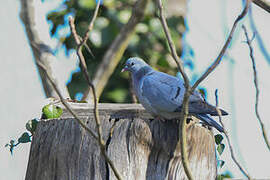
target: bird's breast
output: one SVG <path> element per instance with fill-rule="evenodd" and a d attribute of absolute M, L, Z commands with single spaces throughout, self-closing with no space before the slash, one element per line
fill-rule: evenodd
<path fill-rule="evenodd" d="M 147 111 L 154 115 L 158 113 L 152 108 L 151 104 L 146 97 L 143 96 L 142 89 L 143 84 L 145 77 L 143 77 L 139 80 L 135 78 L 133 78 L 133 87 L 136 95 L 139 101 Z"/>

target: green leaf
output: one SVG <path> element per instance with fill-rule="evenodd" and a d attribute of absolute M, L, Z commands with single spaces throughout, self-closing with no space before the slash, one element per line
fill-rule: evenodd
<path fill-rule="evenodd" d="M 97 1 L 89 0 L 79 0 L 78 2 L 81 7 L 84 8 L 93 8 L 97 5 L 96 4 L 95 2 Z"/>
<path fill-rule="evenodd" d="M 219 160 L 219 161 L 219 165 L 221 169 L 224 165 L 225 163 L 225 161 L 221 160 Z"/>
<path fill-rule="evenodd" d="M 224 176 L 219 174 L 217 177 L 217 180 L 223 180 L 224 178 Z"/>
<path fill-rule="evenodd" d="M 9 148 L 11 155 L 13 154 L 13 150 L 16 145 L 14 143 L 16 142 L 14 140 L 10 140 L 10 144 L 6 144 L 5 147 L 9 147 Z"/>
<path fill-rule="evenodd" d="M 120 21 L 120 22 L 125 23 L 127 23 L 131 15 L 131 11 L 129 10 L 122 10 L 124 11 L 120 11 L 117 15 Z"/>
<path fill-rule="evenodd" d="M 201 94 L 204 99 L 206 99 L 207 95 L 207 90 L 204 88 L 199 88 L 198 90 L 200 94 Z"/>
<path fill-rule="evenodd" d="M 10 145 L 14 145 L 15 141 L 14 140 L 10 140 Z"/>
<path fill-rule="evenodd" d="M 107 97 L 111 99 L 112 99 L 112 101 L 120 103 L 124 102 L 125 98 L 126 98 L 127 90 L 122 88 L 117 88 L 119 89 L 116 89 L 107 94 Z"/>
<path fill-rule="evenodd" d="M 220 144 L 217 146 L 217 150 L 220 156 L 222 154 L 225 148 L 225 145 L 224 144 Z"/>
<path fill-rule="evenodd" d="M 18 143 L 26 143 L 31 142 L 31 136 L 26 132 L 24 132 L 18 140 Z"/>
<path fill-rule="evenodd" d="M 87 101 L 83 100 L 79 101 L 75 102 L 77 103 L 89 103 Z"/>
<path fill-rule="evenodd" d="M 13 151 L 15 146 L 10 146 L 10 150 L 11 156 L 13 153 Z"/>
<path fill-rule="evenodd" d="M 30 132 L 31 132 L 32 135 L 35 131 L 38 123 L 38 120 L 36 119 L 31 119 L 33 120 L 29 120 L 26 124 L 26 129 Z"/>
<path fill-rule="evenodd" d="M 58 118 L 62 115 L 63 111 L 60 107 L 50 104 L 49 104 L 45 106 L 44 106 L 42 110 L 43 114 L 45 118 L 45 119 L 49 119 Z"/>
<path fill-rule="evenodd" d="M 232 178 L 232 176 L 230 172 L 225 172 L 227 173 L 220 174 L 217 176 L 217 180 L 222 180 Z"/>
<path fill-rule="evenodd" d="M 215 135 L 215 141 L 218 146 L 222 141 L 223 139 L 223 136 L 220 134 L 216 134 L 218 135 Z"/>

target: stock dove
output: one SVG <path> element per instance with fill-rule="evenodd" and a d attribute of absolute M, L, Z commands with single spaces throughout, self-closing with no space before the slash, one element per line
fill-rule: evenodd
<path fill-rule="evenodd" d="M 172 76 L 162 72 L 156 71 L 152 68 L 140 58 L 136 57 L 132 57 L 127 60 L 124 67 L 121 71 L 129 71 L 132 76 L 132 80 L 134 91 L 137 97 L 146 110 L 155 117 L 157 117 L 168 120 L 170 119 L 179 118 L 181 110 L 181 107 L 185 91 L 184 83 L 182 79 Z M 194 91 L 189 100 L 189 114 L 194 116 L 203 121 L 206 125 L 214 127 L 220 132 L 224 132 L 223 128 L 214 120 L 212 119 L 210 115 L 217 116 L 218 114 L 216 110 L 216 107 L 207 103 L 198 91 Z M 228 113 L 220 109 L 222 115 L 227 115 Z"/>

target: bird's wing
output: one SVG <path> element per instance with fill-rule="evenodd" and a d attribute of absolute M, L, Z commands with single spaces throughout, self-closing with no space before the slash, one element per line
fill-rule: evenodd
<path fill-rule="evenodd" d="M 202 100 L 197 100 L 195 101 L 190 101 L 189 104 L 189 113 L 192 114 L 209 114 L 213 116 L 217 116 L 218 114 L 215 106 L 208 104 L 206 101 Z M 228 115 L 228 113 L 221 109 L 220 108 L 221 114 L 222 115 Z M 180 111 L 181 109 L 181 107 L 180 107 L 176 110 Z"/>
<path fill-rule="evenodd" d="M 141 85 L 142 94 L 143 98 L 146 98 L 150 103 L 152 107 L 159 111 L 174 112 L 181 112 L 183 97 L 185 92 L 185 88 L 182 80 L 176 77 L 160 72 L 155 71 L 150 74 L 145 76 Z M 194 93 L 190 96 L 189 105 L 189 114 L 203 114 L 218 115 L 217 110 L 216 112 L 216 107 L 209 104 L 204 100 L 198 91 L 194 91 Z M 228 114 L 228 113 L 220 109 L 223 116 Z"/>
<path fill-rule="evenodd" d="M 142 95 L 143 98 L 146 98 L 153 108 L 154 108 L 158 111 L 174 112 L 181 104 L 182 101 L 181 96 L 183 96 L 184 91 L 183 82 L 179 79 L 173 76 L 160 72 L 158 72 L 154 71 L 154 72 L 150 74 L 145 76 L 141 85 Z"/>
<path fill-rule="evenodd" d="M 189 102 L 189 113 L 192 114 L 209 114 L 213 116 L 218 116 L 218 111 L 217 113 L 216 107 L 206 102 L 205 100 L 198 91 L 195 90 L 191 96 L 190 95 Z M 227 115 L 229 114 L 225 111 L 221 109 L 218 109 L 221 111 L 221 115 Z M 179 106 L 176 111 L 181 111 L 182 106 Z"/>
<path fill-rule="evenodd" d="M 198 115 L 194 115 L 201 120 L 206 124 L 210 126 L 214 127 L 220 132 L 224 132 L 224 131 L 223 127 L 218 124 L 215 120 L 211 118 L 212 117 L 206 114 L 196 114 Z"/>

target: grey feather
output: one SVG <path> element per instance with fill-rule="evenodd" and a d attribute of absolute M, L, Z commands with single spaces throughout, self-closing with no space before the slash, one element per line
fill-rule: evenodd
<path fill-rule="evenodd" d="M 205 123 L 210 126 L 214 127 L 220 132 L 224 132 L 223 126 L 222 128 L 215 120 L 213 120 L 209 115 L 205 114 L 196 114 L 195 117 L 198 117 L 196 118 L 200 119 Z"/>
<path fill-rule="evenodd" d="M 218 114 L 215 106 L 211 105 L 204 101 L 198 100 L 200 101 L 197 101 L 189 102 L 189 113 L 194 114 L 204 113 L 205 114 L 210 114 L 212 116 L 218 116 Z M 221 115 L 224 116 L 224 115 L 228 115 L 228 113 L 221 109 L 218 109 L 221 111 Z M 182 107 L 183 106 L 179 106 L 176 110 L 176 112 L 180 112 Z"/>

